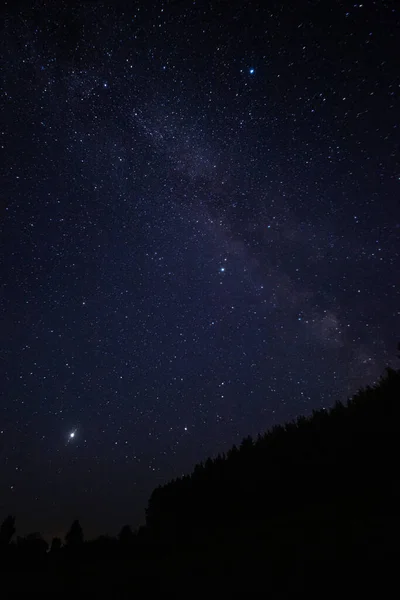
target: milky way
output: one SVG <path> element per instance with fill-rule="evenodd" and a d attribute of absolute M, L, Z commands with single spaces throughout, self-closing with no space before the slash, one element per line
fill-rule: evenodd
<path fill-rule="evenodd" d="M 1 318 L 0 491 L 2 512 L 16 514 L 20 531 L 39 530 L 48 535 L 62 532 L 78 516 L 87 533 L 114 532 L 125 522 L 139 525 L 148 495 L 156 485 L 190 470 L 194 464 L 280 422 L 345 399 L 361 385 L 373 383 L 394 356 L 399 334 L 399 144 L 398 13 L 393 2 L 346 3 L 331 0 L 284 2 L 24 3 L 9 3 L 3 34 L 3 194 L 1 204 Z"/>

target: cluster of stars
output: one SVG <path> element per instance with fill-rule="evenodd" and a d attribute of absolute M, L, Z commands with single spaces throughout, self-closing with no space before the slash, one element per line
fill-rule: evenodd
<path fill-rule="evenodd" d="M 26 527 L 60 530 L 73 516 L 64 488 L 94 531 L 116 528 L 124 521 L 139 524 L 148 495 L 156 485 L 191 469 L 195 463 L 277 423 L 343 399 L 363 384 L 375 381 L 391 356 L 399 317 L 398 192 L 396 66 L 398 13 L 386 2 L 344 6 L 332 3 L 258 3 L 249 7 L 222 3 L 217 17 L 213 7 L 200 3 L 166 3 L 160 9 L 140 2 L 133 12 L 101 4 L 91 7 L 35 6 L 23 13 L 16 2 L 7 7 L 4 72 L 4 170 L 7 174 L 0 230 L 3 245 L 1 322 L 3 335 L 0 458 L 2 470 L 0 489 L 4 512 L 27 514 L 26 506 L 45 516 L 46 524 L 26 522 Z M 107 523 L 98 523 L 89 507 L 101 501 Z"/>

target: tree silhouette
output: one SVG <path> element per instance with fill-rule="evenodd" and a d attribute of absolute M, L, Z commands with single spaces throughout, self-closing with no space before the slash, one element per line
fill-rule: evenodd
<path fill-rule="evenodd" d="M 17 537 L 17 548 L 21 556 L 37 559 L 43 558 L 45 556 L 48 549 L 48 543 L 42 538 L 41 534 L 37 532 L 29 533 L 25 538 Z"/>
<path fill-rule="evenodd" d="M 124 525 L 118 535 L 118 539 L 121 545 L 125 547 L 126 547 L 130 546 L 133 542 L 134 538 L 134 535 L 130 526 L 128 525 Z"/>
<path fill-rule="evenodd" d="M 16 531 L 15 526 L 15 517 L 10 515 L 9 514 L 3 522 L 0 527 L 0 546 L 8 545 Z"/>
<path fill-rule="evenodd" d="M 359 505 L 374 525 L 373 535 L 380 539 L 389 534 L 390 513 L 394 519 L 397 494 L 395 477 L 386 475 L 393 471 L 392 458 L 398 454 L 398 433 L 400 418 L 400 371 L 389 367 L 376 385 L 361 390 L 345 404 L 338 402 L 329 410 L 314 410 L 311 415 L 273 428 L 256 439 L 245 438 L 238 448 L 234 447 L 223 456 L 208 459 L 195 467 L 191 475 L 179 478 L 155 489 L 150 497 L 146 513 L 147 530 L 152 538 L 184 547 L 198 539 L 211 540 L 216 534 L 230 540 L 236 530 L 243 547 L 254 544 L 250 532 L 267 529 L 271 548 L 276 544 L 284 552 L 288 551 L 290 535 L 293 547 L 300 546 L 302 535 L 311 554 L 317 547 L 315 539 L 321 531 L 326 538 L 325 554 L 344 551 L 332 538 L 337 527 L 343 532 L 341 542 L 349 553 L 356 552 L 351 533 L 352 529 L 367 538 L 368 524 L 352 520 L 352 511 Z M 285 526 L 286 538 L 276 530 L 278 522 L 294 524 Z M 379 552 L 384 552 L 385 546 L 382 542 Z M 361 548 L 369 545 L 359 541 Z"/>
<path fill-rule="evenodd" d="M 65 537 L 65 543 L 68 548 L 76 548 L 82 546 L 83 542 L 83 530 L 78 520 L 74 520 L 69 531 L 68 532 Z"/>
<path fill-rule="evenodd" d="M 55 537 L 52 539 L 50 551 L 53 553 L 55 553 L 59 551 L 61 549 L 62 543 L 61 539 L 59 537 Z"/>

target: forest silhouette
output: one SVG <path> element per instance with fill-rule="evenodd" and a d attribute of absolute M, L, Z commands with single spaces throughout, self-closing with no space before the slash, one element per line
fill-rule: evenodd
<path fill-rule="evenodd" d="M 192 473 L 174 480 L 154 490 L 148 502 L 145 525 L 134 532 L 125 524 L 117 537 L 103 536 L 86 542 L 79 520 L 74 521 L 64 539 L 54 538 L 50 547 L 38 532 L 16 538 L 17 522 L 13 516 L 7 516 L 0 527 L 0 562 L 3 573 L 3 587 L 31 591 L 45 580 L 53 591 L 79 588 L 82 592 L 111 591 L 115 597 L 129 592 L 154 590 L 175 591 L 184 581 L 197 582 L 193 592 L 211 588 L 228 594 L 261 591 L 273 597 L 304 591 L 311 585 L 355 585 L 358 590 L 373 576 L 386 584 L 396 571 L 398 555 L 399 472 L 398 468 L 399 432 L 400 370 L 388 368 L 376 385 L 361 390 L 345 404 L 338 402 L 330 409 L 313 411 L 311 415 L 273 428 L 256 439 L 248 437 L 225 454 L 196 465 Z M 18 573 L 30 573 L 28 578 L 15 578 Z"/>

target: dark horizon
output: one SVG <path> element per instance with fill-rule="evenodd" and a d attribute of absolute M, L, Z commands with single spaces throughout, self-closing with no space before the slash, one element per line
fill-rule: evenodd
<path fill-rule="evenodd" d="M 153 488 L 193 469 L 194 465 L 276 425 L 347 399 L 361 387 L 375 382 L 394 358 L 399 329 L 399 125 L 397 41 L 400 15 L 392 3 L 238 2 L 101 2 L 33 3 L 22 0 L 3 9 L 3 196 L 0 203 L 0 341 L 0 515 L 15 514 L 20 534 L 39 530 L 48 538 L 65 533 L 74 518 L 79 518 L 87 538 L 107 532 L 113 535 L 127 522 L 134 528 L 144 521 L 144 509 Z"/>

